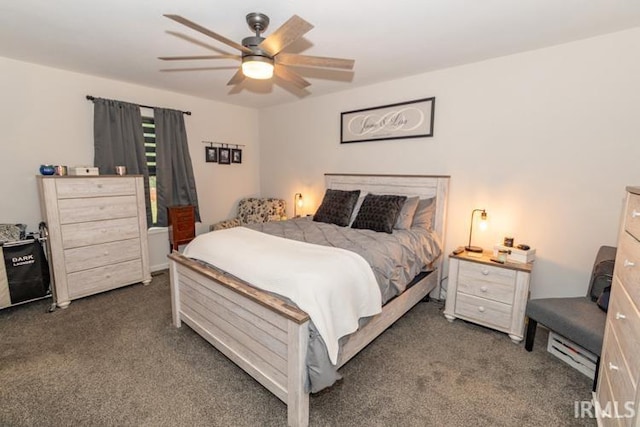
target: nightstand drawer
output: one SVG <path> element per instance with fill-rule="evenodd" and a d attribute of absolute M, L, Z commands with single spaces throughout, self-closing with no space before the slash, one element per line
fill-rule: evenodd
<path fill-rule="evenodd" d="M 484 265 L 475 263 L 466 262 L 460 264 L 458 276 L 458 291 L 468 294 L 497 301 L 511 305 L 515 294 L 515 286 L 516 272 L 508 269 Z"/>
<path fill-rule="evenodd" d="M 456 299 L 455 314 L 462 318 L 482 323 L 503 330 L 509 330 L 511 323 L 512 307 L 509 305 L 461 293 L 458 293 Z"/>

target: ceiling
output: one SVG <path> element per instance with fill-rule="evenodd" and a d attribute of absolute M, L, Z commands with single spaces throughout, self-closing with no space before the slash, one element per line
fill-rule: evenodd
<path fill-rule="evenodd" d="M 260 108 L 467 63 L 558 44 L 640 26 L 640 2 L 636 0 L 399 0 L 392 2 L 385 0 L 319 0 L 218 0 L 205 2 L 198 0 L 55 0 L 3 0 L 0 5 L 0 56 L 163 89 L 228 103 Z M 226 85 L 240 63 L 232 59 L 202 61 L 166 62 L 158 60 L 158 56 L 237 54 L 233 49 L 162 16 L 167 13 L 180 15 L 237 42 L 252 34 L 245 21 L 248 12 L 263 12 L 272 19 L 266 37 L 295 13 L 315 26 L 304 38 L 286 48 L 286 52 L 355 59 L 355 70 L 351 72 L 296 67 L 296 71 L 312 83 L 303 92 L 277 81 L 247 81 L 235 88 Z M 202 70 L 164 71 L 176 68 L 206 68 Z"/>

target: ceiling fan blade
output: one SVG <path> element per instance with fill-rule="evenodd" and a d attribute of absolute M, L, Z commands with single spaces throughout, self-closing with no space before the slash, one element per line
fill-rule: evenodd
<path fill-rule="evenodd" d="M 349 59 L 335 58 L 292 54 L 281 52 L 276 57 L 276 61 L 281 64 L 286 65 L 291 65 L 315 67 L 338 68 L 352 70 L 356 61 Z"/>
<path fill-rule="evenodd" d="M 300 88 L 303 89 L 311 85 L 310 83 L 298 74 L 291 70 L 286 68 L 285 66 L 280 66 L 276 65 L 274 69 L 274 73 L 280 78 L 286 81 L 291 83 Z"/>
<path fill-rule="evenodd" d="M 197 67 L 181 68 L 161 69 L 158 71 L 165 72 L 173 72 L 194 71 L 203 71 L 220 70 L 233 69 L 237 69 L 237 67 L 235 66 L 223 66 L 219 67 Z"/>
<path fill-rule="evenodd" d="M 292 17 L 260 43 L 259 48 L 266 52 L 268 55 L 273 56 L 277 54 L 287 46 L 301 37 L 306 33 L 311 30 L 314 26 L 296 15 L 293 15 Z"/>
<path fill-rule="evenodd" d="M 207 56 L 182 56 L 162 57 L 158 57 L 158 59 L 167 61 L 186 60 L 199 60 L 222 59 L 235 59 L 239 60 L 242 58 L 238 55 L 209 55 Z"/>
<path fill-rule="evenodd" d="M 238 68 L 237 72 L 234 75 L 228 82 L 227 85 L 232 86 L 230 85 L 235 85 L 243 81 L 245 78 L 241 68 Z"/>
<path fill-rule="evenodd" d="M 242 51 L 246 53 L 252 53 L 252 51 L 246 47 L 239 44 L 204 27 L 178 15 L 169 14 L 165 14 L 164 16 L 210 37 L 238 50 Z"/>
<path fill-rule="evenodd" d="M 223 55 L 231 55 L 230 53 L 224 50 L 206 43 L 193 37 L 191 37 L 185 34 L 173 31 L 167 31 L 165 32 L 171 35 L 182 39 L 194 44 L 205 48 L 205 49 L 217 52 Z"/>

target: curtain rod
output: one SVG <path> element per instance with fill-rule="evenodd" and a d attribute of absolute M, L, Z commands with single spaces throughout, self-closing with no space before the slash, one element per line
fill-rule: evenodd
<path fill-rule="evenodd" d="M 135 104 L 139 106 L 139 107 L 148 108 L 159 108 L 157 107 L 139 104 Z M 96 98 L 94 96 L 88 95 L 86 97 L 87 100 L 94 101 Z M 182 111 L 180 112 L 187 115 L 191 115 L 192 113 L 189 111 Z"/>

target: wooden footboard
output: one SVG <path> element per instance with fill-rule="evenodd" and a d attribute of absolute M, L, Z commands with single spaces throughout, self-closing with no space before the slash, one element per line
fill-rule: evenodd
<path fill-rule="evenodd" d="M 173 323 L 177 328 L 184 322 L 275 395 L 288 405 L 288 425 L 299 426 L 308 426 L 309 408 L 309 396 L 304 390 L 306 371 L 305 361 L 308 341 L 309 318 L 306 313 L 219 270 L 208 268 L 175 252 L 170 255 L 170 267 Z"/>
<path fill-rule="evenodd" d="M 285 403 L 288 409 L 288 424 L 292 426 L 307 426 L 309 421 L 309 397 L 303 388 L 307 374 L 305 362 L 308 342 L 309 317 L 306 313 L 276 297 L 265 293 L 222 271 L 207 267 L 175 252 L 169 255 L 173 323 L 177 328 L 184 322 Z M 352 335 L 341 350 L 338 366 L 342 366 L 428 294 L 436 287 L 438 275 L 434 272 L 415 284 L 408 290 L 384 306 L 382 313 L 373 317 L 365 326 Z"/>

